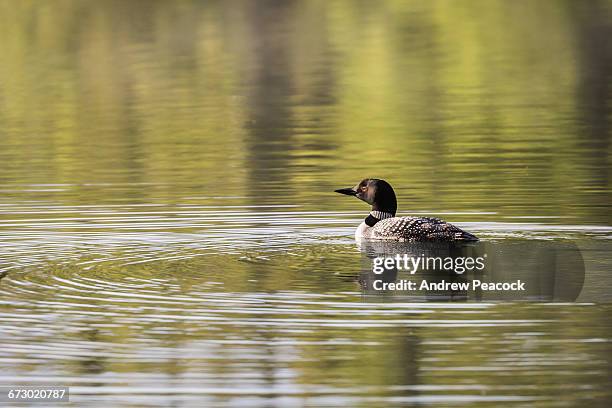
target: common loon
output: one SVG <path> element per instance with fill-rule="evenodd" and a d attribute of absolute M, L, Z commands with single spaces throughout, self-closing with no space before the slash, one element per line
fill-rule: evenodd
<path fill-rule="evenodd" d="M 335 190 L 335 192 L 356 197 L 372 206 L 371 212 L 359 226 L 356 231 L 355 236 L 357 240 L 366 239 L 400 241 L 444 241 L 448 242 L 457 241 L 479 241 L 476 236 L 440 219 L 424 217 L 395 217 L 397 209 L 397 200 L 393 189 L 389 183 L 381 179 L 364 179 L 356 187 Z"/>

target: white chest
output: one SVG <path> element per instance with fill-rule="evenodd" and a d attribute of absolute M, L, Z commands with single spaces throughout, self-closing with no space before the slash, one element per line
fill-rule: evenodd
<path fill-rule="evenodd" d="M 368 226 L 365 222 L 362 222 L 358 227 L 355 233 L 355 238 L 356 240 L 360 240 L 366 238 L 371 238 L 372 232 L 372 228 Z"/>

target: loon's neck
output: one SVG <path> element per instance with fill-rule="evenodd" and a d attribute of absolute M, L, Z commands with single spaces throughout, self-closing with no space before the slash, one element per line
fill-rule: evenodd
<path fill-rule="evenodd" d="M 390 218 L 394 217 L 394 214 L 390 212 L 380 211 L 376 210 L 372 210 L 369 214 L 364 220 L 365 224 L 369 226 L 369 227 L 373 227 L 376 223 L 383 219 Z"/>

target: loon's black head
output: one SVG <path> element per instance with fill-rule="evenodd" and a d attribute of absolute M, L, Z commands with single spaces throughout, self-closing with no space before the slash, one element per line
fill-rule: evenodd
<path fill-rule="evenodd" d="M 368 204 L 372 205 L 372 210 L 384 212 L 393 214 L 395 216 L 397 209 L 397 200 L 393 189 L 389 183 L 381 179 L 364 179 L 356 186 L 352 188 L 347 188 L 336 190 L 334 191 L 338 193 L 355 196 Z"/>

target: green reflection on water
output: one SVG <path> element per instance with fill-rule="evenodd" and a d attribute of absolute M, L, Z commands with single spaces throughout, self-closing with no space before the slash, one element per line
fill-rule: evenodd
<path fill-rule="evenodd" d="M 389 179 L 399 190 L 401 211 L 479 210 L 514 216 L 537 215 L 570 217 L 556 222 L 611 223 L 610 142 L 611 55 L 600 39 L 611 32 L 609 2 L 430 2 L 380 2 L 376 6 L 346 2 L 180 2 L 65 2 L 44 5 L 36 3 L 5 4 L 0 16 L 2 57 L 0 115 L 1 126 L 0 177 L 11 199 L 50 199 L 66 203 L 119 201 L 142 202 L 178 200 L 190 196 L 244 196 L 243 201 L 298 203 L 313 209 L 357 206 L 327 194 L 332 189 L 371 175 Z M 62 192 L 31 192 L 23 184 L 70 183 Z M 87 185 L 94 183 L 115 183 L 111 186 Z"/>

